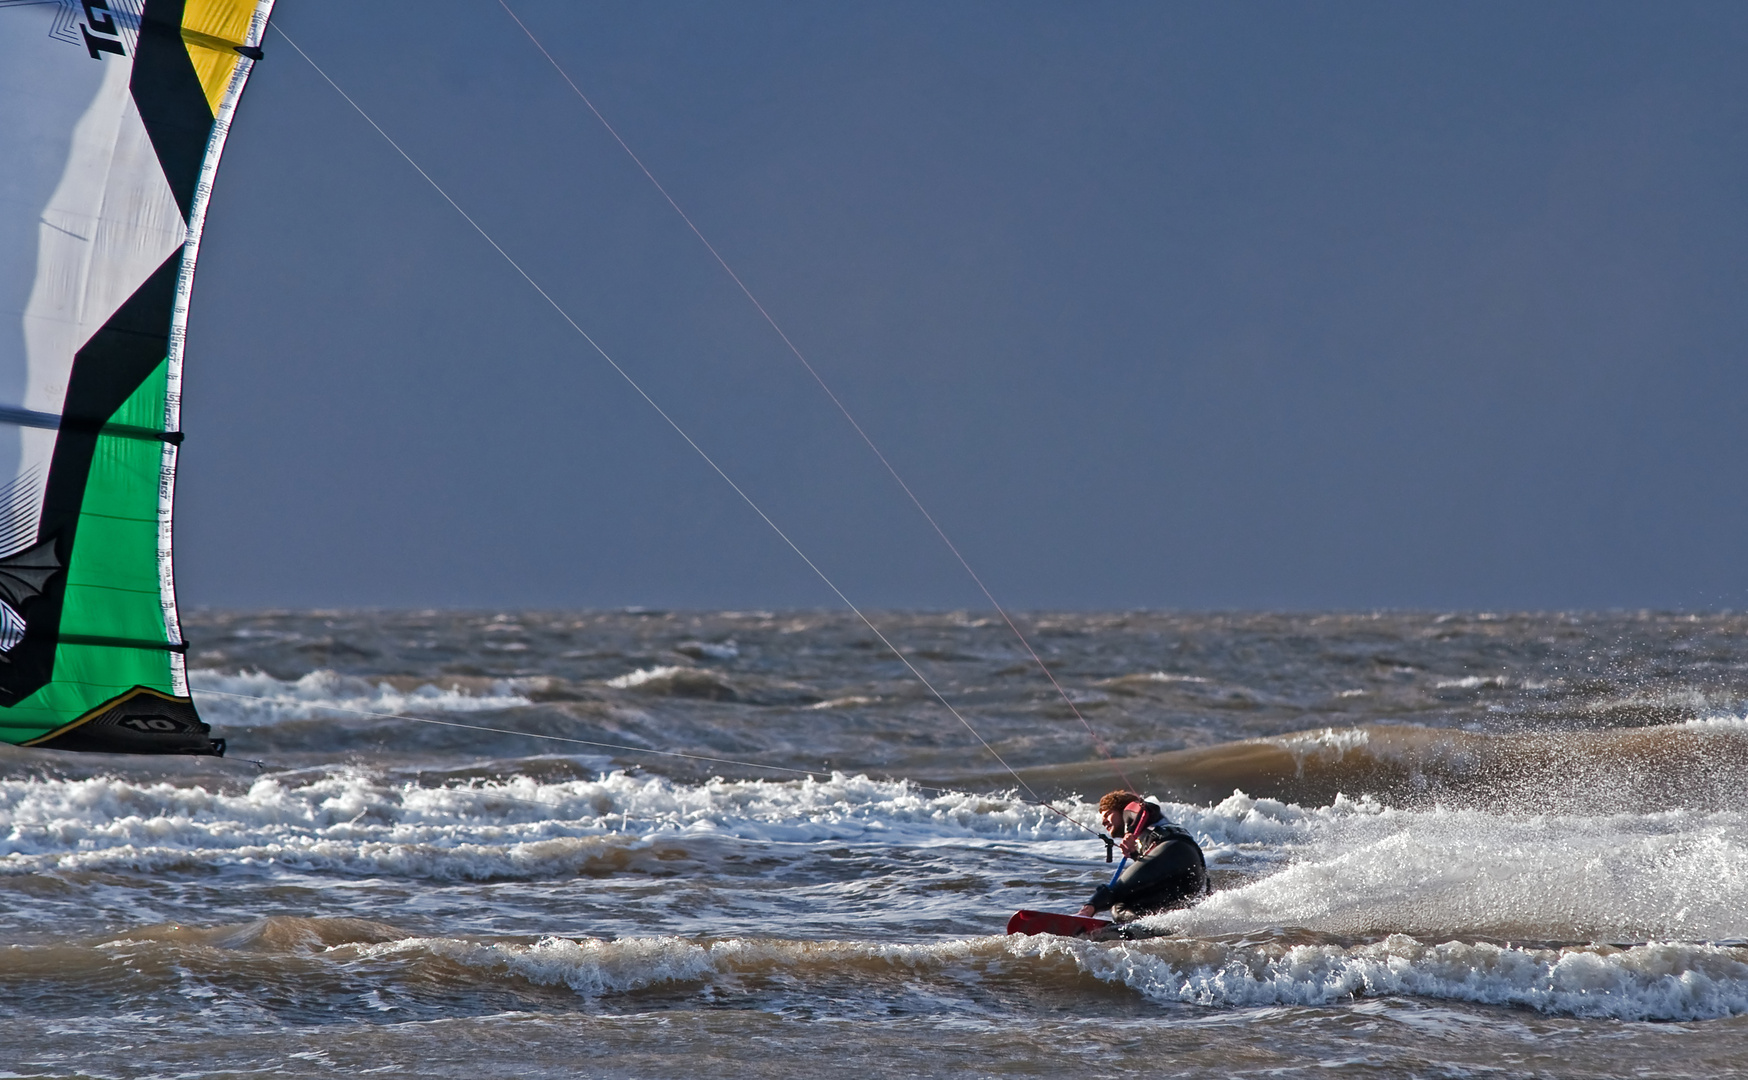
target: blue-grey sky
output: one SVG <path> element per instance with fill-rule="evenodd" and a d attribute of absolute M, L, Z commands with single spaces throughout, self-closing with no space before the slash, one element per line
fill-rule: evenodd
<path fill-rule="evenodd" d="M 722 251 L 863 422 L 1003 601 L 1019 607 L 1741 607 L 1748 604 L 1748 363 L 1748 8 L 1736 4 L 590 3 L 518 0 L 518 11 Z M 179 590 L 194 605 L 793 607 L 835 602 L 809 571 L 521 279 L 286 44 L 270 36 L 226 151 L 194 291 L 177 526 Z M 407 5 L 285 0 L 275 17 L 847 590 L 870 606 L 983 607 L 982 597 L 768 327 L 493 0 Z"/>

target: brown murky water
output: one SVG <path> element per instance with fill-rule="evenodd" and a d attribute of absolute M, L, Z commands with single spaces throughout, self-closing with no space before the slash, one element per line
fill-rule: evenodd
<path fill-rule="evenodd" d="M 1080 818 L 1121 769 L 1157 797 L 1207 848 L 1220 890 L 1196 909 L 1159 918 L 1151 940 L 1103 943 L 1001 935 L 1016 907 L 1074 908 L 1107 872 L 1100 844 L 1043 809 L 848 616 L 812 613 L 263 613 L 201 613 L 187 620 L 201 709 L 232 747 L 222 762 L 0 753 L 0 1076 L 464 1075 L 801 1076 L 840 1066 L 871 1075 L 1369 1075 L 1722 1076 L 1748 1057 L 1748 820 L 1741 807 L 1748 752 L 1748 619 L 1734 616 L 1243 615 L 1037 615 L 1029 627 L 1088 722 L 1124 758 L 1114 769 L 998 622 L 967 614 L 890 614 L 879 621 L 1026 782 Z M 735 765 L 528 738 L 519 732 L 735 760 Z"/>

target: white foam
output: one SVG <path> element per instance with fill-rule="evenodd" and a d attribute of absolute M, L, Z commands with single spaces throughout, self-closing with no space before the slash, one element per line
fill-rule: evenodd
<path fill-rule="evenodd" d="M 675 646 L 675 651 L 701 659 L 706 658 L 724 661 L 737 659 L 741 653 L 736 642 L 730 640 L 722 642 L 687 641 Z"/>
<path fill-rule="evenodd" d="M 698 841 L 862 846 L 868 848 L 991 845 L 1097 869 L 1087 835 L 1052 813 L 1011 797 L 929 792 L 904 783 L 843 775 L 796 782 L 714 780 L 696 785 L 616 772 L 594 779 L 545 783 L 523 776 L 485 783 L 424 787 L 353 768 L 261 778 L 240 792 L 111 777 L 0 780 L 0 873 L 272 865 L 373 875 L 452 880 L 533 879 L 576 872 L 645 849 Z M 1748 939 L 1748 824 L 1740 813 L 1684 811 L 1610 817 L 1529 817 L 1456 810 L 1405 811 L 1346 797 L 1313 809 L 1237 793 L 1212 807 L 1165 803 L 1166 814 L 1195 833 L 1213 863 L 1263 877 L 1227 887 L 1191 911 L 1161 917 L 1174 929 L 1208 937 L 1294 925 L 1334 934 L 1452 934 L 1523 940 Z M 1060 808 L 1083 821 L 1094 819 L 1092 807 L 1069 801 Z"/>
<path fill-rule="evenodd" d="M 1748 728 L 1748 716 L 1727 714 L 1720 714 L 1685 720 L 1674 726 L 1705 731 L 1740 731 Z"/>
<path fill-rule="evenodd" d="M 1250 808 L 1238 797 L 1223 803 L 1234 825 L 1222 831 L 1203 818 L 1196 826 L 1238 841 L 1246 829 L 1273 841 L 1275 857 L 1287 865 L 1276 874 L 1217 893 L 1193 910 L 1157 917 L 1162 925 L 1203 936 L 1291 926 L 1347 936 L 1401 931 L 1421 936 L 1450 934 L 1524 940 L 1736 940 L 1748 938 L 1748 819 L 1740 812 L 1671 811 L 1655 814 L 1593 817 L 1525 815 L 1454 809 L 1407 811 L 1343 799 L 1315 810 Z"/>
<path fill-rule="evenodd" d="M 1635 1020 L 1696 1020 L 1748 1013 L 1748 950 L 1704 944 L 1651 943 L 1622 949 L 1594 946 L 1552 949 L 1454 941 L 1429 945 L 1405 934 L 1360 945 L 1235 946 L 1206 941 L 1168 940 L 1104 944 L 1045 936 L 965 938 L 925 944 L 730 938 L 716 941 L 653 937 L 612 940 L 547 937 L 531 945 L 415 937 L 389 943 L 334 945 L 329 954 L 417 962 L 433 956 L 474 969 L 485 976 L 518 978 L 542 986 L 566 986 L 589 998 L 665 985 L 706 987 L 745 975 L 778 976 L 799 986 L 851 974 L 865 984 L 883 968 L 908 985 L 942 978 L 958 984 L 992 976 L 1038 979 L 1066 964 L 1101 980 L 1132 989 L 1156 1002 L 1217 1006 L 1331 1006 L 1367 996 L 1396 995 L 1532 1008 L 1544 1012 Z"/>
<path fill-rule="evenodd" d="M 453 879 L 528 878 L 575 871 L 617 847 L 715 837 L 752 842 L 906 844 L 962 843 L 968 839 L 1077 844 L 1084 835 L 1056 816 L 1022 802 L 960 793 L 928 794 L 906 783 L 835 774 L 829 780 L 790 782 L 713 780 L 696 786 L 616 772 L 594 780 L 544 783 L 520 776 L 499 782 L 439 787 L 392 782 L 360 769 L 340 769 L 310 778 L 262 777 L 241 793 L 110 778 L 0 780 L 0 872 L 273 864 L 364 873 Z M 1091 808 L 1069 803 L 1069 811 L 1090 818 Z"/>
<path fill-rule="evenodd" d="M 1303 731 L 1262 740 L 1280 746 L 1294 757 L 1298 772 L 1302 775 L 1308 761 L 1315 759 L 1339 758 L 1354 750 L 1365 748 L 1371 741 L 1369 732 L 1361 728 L 1327 728 Z"/>
<path fill-rule="evenodd" d="M 1232 949 L 1206 943 L 1176 943 L 1155 947 L 1083 948 L 1076 957 L 1094 976 L 1130 986 L 1155 1001 L 1234 1006 L 1285 1005 L 1320 1006 L 1339 1004 L 1359 996 L 1400 995 L 1532 1008 L 1546 1012 L 1630 1020 L 1695 1020 L 1748 1013 L 1748 950 L 1704 944 L 1650 943 L 1629 948 L 1585 947 L 1542 949 L 1456 941 L 1430 945 L 1406 935 L 1392 935 L 1380 942 L 1358 946 L 1308 945 L 1270 949 Z"/>
<path fill-rule="evenodd" d="M 1509 689 L 1540 690 L 1548 688 L 1546 683 L 1532 680 L 1512 679 L 1504 676 L 1494 675 L 1492 676 L 1469 676 L 1435 682 L 1435 689 Z"/>
<path fill-rule="evenodd" d="M 1269 740 L 1295 753 L 1334 751 L 1339 755 L 1367 746 L 1370 741 L 1370 733 L 1362 728 L 1341 728 L 1327 727 L 1322 729 L 1305 731 L 1274 737 Z"/>
<path fill-rule="evenodd" d="M 506 679 L 493 681 L 486 693 L 472 693 L 456 688 L 427 684 L 405 691 L 388 684 L 320 669 L 295 680 L 282 680 L 258 671 L 227 673 L 209 669 L 193 669 L 188 673 L 192 692 L 203 714 L 213 723 L 237 727 L 248 727 L 346 712 L 376 714 L 489 711 L 530 705 L 532 701 L 521 692 L 523 680 Z"/>
<path fill-rule="evenodd" d="M 548 937 L 532 945 L 501 943 L 488 944 L 449 938 L 413 938 L 381 944 L 336 946 L 328 952 L 372 958 L 418 959 L 425 955 L 440 957 L 489 974 L 517 977 L 542 986 L 564 985 L 587 997 L 626 992 L 664 983 L 700 981 L 717 972 L 708 947 L 676 937 L 622 939 L 617 941 Z"/>
<path fill-rule="evenodd" d="M 1668 688 L 1601 699 L 1583 704 L 1581 708 L 1594 714 L 1622 710 L 1681 710 L 1702 714 L 1712 714 L 1720 711 L 1703 691 L 1696 688 Z"/>
<path fill-rule="evenodd" d="M 659 666 L 651 668 L 638 669 L 626 674 L 605 680 L 605 684 L 616 689 L 630 689 L 667 679 L 692 669 L 675 666 Z"/>
<path fill-rule="evenodd" d="M 1210 807 L 1165 803 L 1166 814 L 1193 831 L 1215 865 L 1249 874 L 1192 909 L 1154 918 L 1158 926 L 1203 940 L 1270 935 L 1281 926 L 1385 944 L 1245 960 L 1251 983 L 1221 965 L 1201 974 L 1181 956 L 1137 988 L 1183 1000 L 1318 1000 L 1308 986 L 1387 986 L 1390 971 L 1428 993 L 1457 994 L 1462 963 L 1475 969 L 1473 993 L 1526 1003 L 1535 986 L 1540 1008 L 1575 1009 L 1559 981 L 1593 969 L 1642 996 L 1612 1015 L 1671 1015 L 1737 1008 L 1694 982 L 1678 993 L 1613 952 L 1495 953 L 1412 953 L 1428 940 L 1704 942 L 1748 939 L 1748 817 L 1738 811 L 1677 810 L 1654 814 L 1539 816 L 1443 808 L 1403 810 L 1345 797 L 1312 809 L 1238 793 Z M 869 853 L 899 847 L 991 848 L 1086 868 L 1089 886 L 1103 867 L 1085 833 L 1052 813 L 1013 797 L 927 791 L 905 783 L 846 775 L 792 782 L 714 780 L 696 785 L 625 773 L 549 783 L 525 777 L 426 788 L 359 769 L 264 777 L 236 791 L 120 778 L 21 778 L 0 781 L 0 873 L 274 866 L 371 876 L 446 880 L 549 879 L 646 860 L 653 869 L 674 846 L 695 854 L 736 843 L 850 846 Z M 1487 982 L 1501 965 L 1552 972 L 1545 986 L 1514 973 L 1506 990 Z M 1069 801 L 1060 808 L 1083 821 L 1093 820 L 1092 807 Z M 1654 982 L 1666 1004 L 1645 1005 Z M 1627 952 L 1649 964 L 1661 953 Z"/>

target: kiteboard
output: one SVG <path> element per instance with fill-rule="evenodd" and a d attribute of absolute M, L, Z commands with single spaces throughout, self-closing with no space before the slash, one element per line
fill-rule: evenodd
<path fill-rule="evenodd" d="M 1094 918 L 1030 910 L 1021 910 L 1012 917 L 1007 926 L 1007 933 L 1030 935 L 1047 934 L 1072 937 L 1086 936 L 1111 925 L 1109 921 Z"/>

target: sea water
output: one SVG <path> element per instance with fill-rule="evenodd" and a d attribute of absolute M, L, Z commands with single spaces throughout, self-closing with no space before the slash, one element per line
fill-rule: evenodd
<path fill-rule="evenodd" d="M 852 616 L 829 613 L 196 613 L 186 618 L 195 700 L 231 750 L 225 759 L 133 758 L 0 750 L 0 1076 L 638 1076 L 993 1075 L 1726 1076 L 1748 1058 L 1748 618 L 1726 615 L 1034 615 L 1021 620 L 1068 694 L 1059 696 L 1000 619 L 974 613 L 878 615 L 875 621 L 962 714 L 958 721 Z M 1147 939 L 1103 942 L 1002 934 L 1015 908 L 1073 911 L 1108 874 L 1091 804 L 1123 775 L 1144 788 L 1205 847 L 1218 891 L 1196 908 L 1147 920 Z"/>

